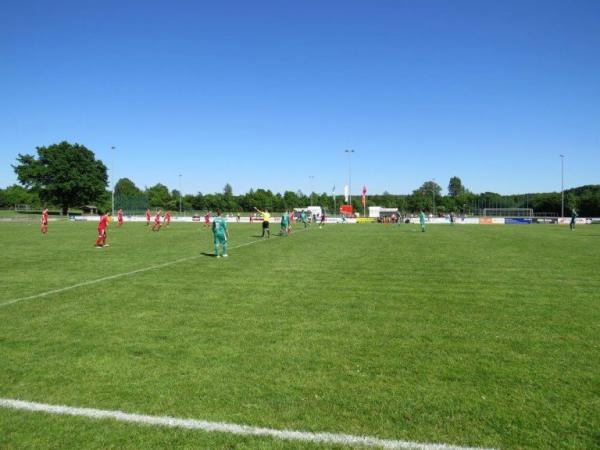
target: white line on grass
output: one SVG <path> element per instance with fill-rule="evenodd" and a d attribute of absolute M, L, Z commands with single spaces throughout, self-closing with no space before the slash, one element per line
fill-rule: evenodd
<path fill-rule="evenodd" d="M 214 422 L 202 420 L 176 418 L 165 416 L 153 416 L 127 413 L 120 411 L 103 410 L 55 405 L 0 398 L 0 404 L 1 408 L 89 418 L 96 419 L 112 419 L 117 421 L 133 423 L 142 425 L 199 430 L 207 432 L 218 432 L 237 435 L 264 436 L 282 440 L 286 440 L 352 446 L 380 447 L 388 449 L 437 450 L 482 450 L 471 447 L 464 447 L 445 444 L 422 443 L 407 441 L 382 439 L 374 437 L 322 432 L 318 433 L 312 432 L 272 429 L 220 422 Z"/>
<path fill-rule="evenodd" d="M 172 261 L 124 273 L 117 274 L 101 278 L 78 283 L 74 285 L 28 296 L 14 299 L 1 303 L 0 302 L 0 307 L 9 305 L 23 301 L 44 297 L 54 294 L 60 293 L 81 287 L 132 275 L 148 271 L 159 269 L 187 261 L 200 258 L 206 255 L 195 255 L 193 256 L 187 257 Z M 267 239 L 262 238 L 256 240 L 237 245 L 229 248 L 231 249 L 235 249 L 261 242 Z M 305 229 L 298 231 L 298 233 L 307 230 Z"/>

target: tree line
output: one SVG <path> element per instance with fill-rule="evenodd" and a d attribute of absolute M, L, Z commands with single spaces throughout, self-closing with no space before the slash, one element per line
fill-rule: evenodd
<path fill-rule="evenodd" d="M 48 206 L 60 209 L 66 215 L 69 209 L 90 205 L 96 206 L 100 211 L 110 211 L 112 195 L 107 189 L 108 181 L 107 168 L 90 150 L 81 145 L 62 142 L 50 146 L 37 148 L 37 155 L 17 155 L 17 164 L 13 166 L 20 184 L 16 184 L 0 190 L 0 208 L 11 208 L 17 205 L 27 205 L 32 208 Z M 136 213 L 158 207 L 175 211 L 202 211 L 219 209 L 230 212 L 248 212 L 258 208 L 278 211 L 318 204 L 331 214 L 346 202 L 343 196 L 326 193 L 304 193 L 300 191 L 288 191 L 276 193 L 264 188 L 252 189 L 246 193 L 235 196 L 232 186 L 227 182 L 221 192 L 211 193 L 182 194 L 176 189 L 171 190 L 162 183 L 140 189 L 130 178 L 121 178 L 115 185 L 115 208 L 121 208 L 127 213 Z M 455 176 L 449 180 L 446 195 L 442 194 L 442 187 L 434 181 L 426 181 L 410 194 L 400 195 L 387 192 L 367 196 L 366 206 L 378 206 L 396 208 L 405 213 L 413 213 L 421 210 L 438 214 L 482 214 L 484 208 L 531 208 L 537 213 L 561 215 L 561 196 L 560 192 L 505 195 L 492 192 L 474 193 L 466 188 L 459 177 Z M 600 185 L 586 185 L 565 191 L 565 214 L 575 208 L 581 216 L 600 217 Z M 361 196 L 352 197 L 352 205 L 356 211 L 362 211 Z"/>

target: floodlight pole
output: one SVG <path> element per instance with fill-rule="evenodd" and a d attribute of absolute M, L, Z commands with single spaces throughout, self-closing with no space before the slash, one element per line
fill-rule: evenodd
<path fill-rule="evenodd" d="M 182 184 L 181 182 L 182 178 L 182 174 L 179 174 L 179 211 L 181 216 L 182 214 Z"/>
<path fill-rule="evenodd" d="M 436 210 L 435 203 L 435 178 L 433 178 L 432 183 L 432 195 L 433 205 L 433 209 L 432 213 L 434 217 L 435 215 L 435 208 Z"/>
<path fill-rule="evenodd" d="M 560 153 L 561 161 L 561 218 L 564 218 L 564 155 Z"/>
<path fill-rule="evenodd" d="M 116 148 L 115 146 L 111 146 L 112 154 L 112 161 L 111 176 L 112 180 L 111 185 L 112 183 L 111 202 L 111 207 L 112 215 L 114 218 L 115 212 L 115 204 L 114 200 L 115 188 L 115 180 L 114 167 Z"/>
<path fill-rule="evenodd" d="M 351 182 L 351 155 L 356 151 L 353 149 L 346 149 L 345 151 L 348 155 L 348 161 L 349 173 L 348 177 L 349 199 L 349 204 L 352 205 L 352 196 L 351 191 L 352 193 Z"/>

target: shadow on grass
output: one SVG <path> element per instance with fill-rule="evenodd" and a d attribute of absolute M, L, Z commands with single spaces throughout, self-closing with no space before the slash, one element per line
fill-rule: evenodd
<path fill-rule="evenodd" d="M 201 255 L 203 256 L 210 257 L 214 257 L 217 256 L 213 253 L 206 252 L 202 252 Z"/>

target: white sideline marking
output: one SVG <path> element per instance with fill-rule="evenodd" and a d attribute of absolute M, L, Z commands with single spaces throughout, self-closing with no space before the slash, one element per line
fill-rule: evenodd
<path fill-rule="evenodd" d="M 27 300 L 48 296 L 54 294 L 63 292 L 77 288 L 106 281 L 139 273 L 164 267 L 182 262 L 188 260 L 194 259 L 200 257 L 197 255 L 188 257 L 173 261 L 132 271 L 125 273 L 117 274 L 97 279 L 79 283 L 74 285 L 29 296 L 15 299 L 0 304 L 0 306 L 4 306 Z"/>
<path fill-rule="evenodd" d="M 9 305 L 23 301 L 44 297 L 82 287 L 135 274 L 162 268 L 182 262 L 199 258 L 206 255 L 196 255 L 176 260 L 124 273 L 117 274 L 97 279 L 78 283 L 74 285 L 45 292 L 15 299 L 0 303 L 0 307 Z M 250 245 L 267 240 L 268 239 L 262 238 L 256 240 L 237 245 L 229 248 L 234 249 Z M 297 232 L 297 233 L 308 230 L 304 229 Z"/>
<path fill-rule="evenodd" d="M 112 419 L 117 421 L 133 423 L 142 425 L 199 430 L 207 432 L 218 432 L 239 435 L 262 436 L 271 437 L 276 439 L 353 446 L 379 447 L 387 449 L 422 450 L 484 450 L 471 447 L 464 447 L 445 444 L 422 443 L 407 441 L 382 439 L 374 437 L 322 432 L 317 433 L 311 432 L 287 430 L 281 430 L 220 422 L 214 422 L 202 420 L 176 418 L 165 416 L 153 416 L 127 413 L 120 411 L 103 410 L 55 405 L 0 398 L 0 408 L 81 417 L 86 417 L 94 419 Z"/>

